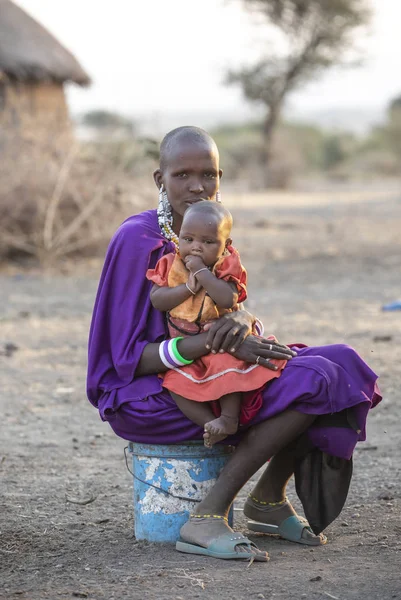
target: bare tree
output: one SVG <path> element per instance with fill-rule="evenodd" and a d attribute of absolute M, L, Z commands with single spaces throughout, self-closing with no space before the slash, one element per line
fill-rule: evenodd
<path fill-rule="evenodd" d="M 355 48 L 354 39 L 356 29 L 369 23 L 371 12 L 366 0 L 242 0 L 247 9 L 256 11 L 266 18 L 268 24 L 277 28 L 285 39 L 287 49 L 284 54 L 274 54 L 269 51 L 253 66 L 229 71 L 227 75 L 227 83 L 240 85 L 246 98 L 265 107 L 266 113 L 263 124 L 263 166 L 265 170 L 265 184 L 269 184 L 268 166 L 271 153 L 274 130 L 278 123 L 284 102 L 289 93 L 314 79 L 324 70 L 334 65 L 350 62 L 350 51 Z"/>
<path fill-rule="evenodd" d="M 401 94 L 392 100 L 389 104 L 387 114 L 387 121 L 385 125 L 379 129 L 382 138 L 386 146 L 392 151 L 399 162 L 401 159 Z"/>

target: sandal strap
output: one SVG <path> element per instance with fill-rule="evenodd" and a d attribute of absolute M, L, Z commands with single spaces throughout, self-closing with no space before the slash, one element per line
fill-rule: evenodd
<path fill-rule="evenodd" d="M 224 552 L 236 552 L 235 548 L 239 545 L 244 545 L 249 548 L 257 548 L 255 544 L 241 533 L 233 532 L 229 532 L 231 533 L 224 534 L 212 540 L 207 547 L 209 551 L 217 553 Z M 249 556 L 253 555 L 249 551 Z"/>
<path fill-rule="evenodd" d="M 312 533 L 313 533 L 308 522 L 304 519 L 296 515 L 289 517 L 282 522 L 279 527 L 279 534 L 286 539 L 297 542 L 301 540 L 304 529 L 308 529 Z"/>

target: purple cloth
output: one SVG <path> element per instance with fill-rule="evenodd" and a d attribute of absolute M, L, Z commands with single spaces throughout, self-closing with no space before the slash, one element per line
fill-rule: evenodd
<path fill-rule="evenodd" d="M 146 344 L 167 339 L 168 333 L 163 314 L 152 307 L 150 300 L 151 283 L 145 276 L 147 269 L 153 268 L 162 256 L 173 250 L 172 245 L 161 235 L 155 209 L 129 218 L 119 228 L 111 241 L 106 257 L 94 308 L 89 340 L 87 392 L 90 402 L 98 408 L 102 419 L 109 422 L 116 434 L 125 439 L 141 443 L 161 444 L 178 443 L 202 438 L 203 430 L 183 416 L 157 375 L 135 377 L 135 370 Z M 279 378 L 268 383 L 263 393 L 263 406 L 255 418 L 234 437 L 226 440 L 237 444 L 242 431 L 287 409 L 293 409 L 307 414 L 326 415 L 353 408 L 360 433 L 350 428 L 313 425 L 308 431 L 309 437 L 314 445 L 327 453 L 344 458 L 350 458 L 356 443 L 366 438 L 365 424 L 368 410 L 381 400 L 376 386 L 377 376 L 353 349 L 344 344 L 319 347 L 298 348 L 298 355 L 289 362 Z"/>

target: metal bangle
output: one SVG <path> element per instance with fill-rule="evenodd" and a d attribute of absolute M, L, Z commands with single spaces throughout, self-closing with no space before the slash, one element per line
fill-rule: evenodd
<path fill-rule="evenodd" d="M 195 293 L 190 287 L 186 281 L 185 285 L 188 290 L 189 292 L 190 290 L 190 293 L 194 296 L 196 295 L 196 291 Z"/>
<path fill-rule="evenodd" d="M 194 273 L 192 274 L 195 276 L 200 272 L 204 270 L 208 270 L 209 272 L 209 268 L 208 267 L 204 267 L 200 269 Z"/>

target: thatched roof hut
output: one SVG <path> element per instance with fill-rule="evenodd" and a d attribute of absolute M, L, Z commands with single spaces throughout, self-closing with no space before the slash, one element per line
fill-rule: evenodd
<path fill-rule="evenodd" d="M 9 0 L 0 0 L 0 77 L 5 76 L 15 81 L 24 82 L 52 82 L 63 83 L 69 81 L 82 85 L 88 85 L 90 81 L 89 77 L 73 55 L 57 41 L 55 37 L 17 5 Z"/>
<path fill-rule="evenodd" d="M 74 56 L 53 37 L 45 28 L 18 6 L 9 0 L 0 0 L 0 129 L 9 138 L 38 139 L 42 134 L 50 139 L 71 129 L 69 117 L 63 89 L 64 83 L 72 82 L 84 86 L 90 83 L 89 77 Z"/>

